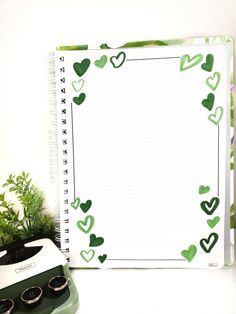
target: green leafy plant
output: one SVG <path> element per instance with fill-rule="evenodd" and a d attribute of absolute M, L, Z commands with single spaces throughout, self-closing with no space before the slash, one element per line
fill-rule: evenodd
<path fill-rule="evenodd" d="M 11 174 L 3 185 L 5 192 L 0 195 L 0 244 L 2 245 L 10 243 L 20 239 L 23 239 L 40 234 L 40 235 L 53 236 L 54 230 L 54 223 L 52 217 L 43 213 L 44 209 L 43 204 L 44 198 L 43 193 L 36 188 L 32 183 L 28 173 L 24 172 L 17 176 Z M 14 203 L 6 200 L 6 192 L 10 192 L 14 193 L 22 207 L 22 211 L 16 209 Z"/>

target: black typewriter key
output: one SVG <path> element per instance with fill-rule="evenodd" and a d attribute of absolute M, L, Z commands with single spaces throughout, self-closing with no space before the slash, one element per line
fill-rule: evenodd
<path fill-rule="evenodd" d="M 57 276 L 56 276 L 50 279 L 48 283 L 48 286 L 50 290 L 53 294 L 57 295 L 61 294 L 66 291 L 66 288 L 68 284 L 67 279 L 65 276 L 61 275 Z"/>
<path fill-rule="evenodd" d="M 12 313 L 14 306 L 14 301 L 11 299 L 4 299 L 0 300 L 0 314 L 8 314 Z"/>
<path fill-rule="evenodd" d="M 36 306 L 40 303 L 42 296 L 43 291 L 40 287 L 36 286 L 35 287 L 31 287 L 25 290 L 21 295 L 21 299 L 23 303 L 27 306 L 32 307 Z"/>

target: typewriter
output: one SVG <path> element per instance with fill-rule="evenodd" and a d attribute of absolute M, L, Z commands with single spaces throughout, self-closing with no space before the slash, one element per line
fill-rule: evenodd
<path fill-rule="evenodd" d="M 46 314 L 50 313 L 59 314 L 75 314 L 79 306 L 79 302 L 77 290 L 73 282 L 66 259 L 54 243 L 48 238 L 37 239 L 36 238 L 23 240 L 1 247 L 0 248 L 0 314 L 8 314 L 12 313 L 17 314 L 30 313 L 32 314 L 37 313 Z"/>

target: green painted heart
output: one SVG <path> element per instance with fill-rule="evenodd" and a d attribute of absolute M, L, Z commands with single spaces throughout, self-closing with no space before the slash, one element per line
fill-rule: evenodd
<path fill-rule="evenodd" d="M 83 250 L 80 252 L 80 256 L 88 263 L 89 262 L 94 258 L 95 252 L 95 251 L 91 249 L 92 250 L 87 251 Z"/>
<path fill-rule="evenodd" d="M 219 205 L 220 201 L 221 200 L 217 197 L 213 197 L 209 202 L 207 201 L 202 201 L 200 204 L 201 207 L 204 212 L 208 215 L 212 215 Z"/>
<path fill-rule="evenodd" d="M 203 250 L 207 253 L 210 253 L 213 248 L 217 242 L 219 237 L 217 233 L 211 233 L 207 239 L 204 238 L 200 240 L 200 245 Z"/>
<path fill-rule="evenodd" d="M 80 206 L 81 210 L 85 213 L 89 210 L 92 205 L 92 201 L 91 200 L 87 200 L 86 203 L 81 203 Z"/>
<path fill-rule="evenodd" d="M 215 72 L 213 75 L 213 77 L 208 77 L 206 81 L 207 86 L 213 90 L 214 91 L 216 90 L 220 82 L 221 76 L 222 75 L 218 72 Z"/>
<path fill-rule="evenodd" d="M 95 66 L 99 68 L 103 68 L 106 64 L 108 59 L 106 55 L 102 55 L 104 56 L 101 56 L 101 58 L 97 60 L 96 59 L 94 63 L 95 65 Z"/>
<path fill-rule="evenodd" d="M 78 92 L 83 88 L 84 84 L 84 80 L 82 79 L 81 79 L 77 81 L 72 81 L 72 84 L 71 82 L 73 89 L 77 92 Z"/>
<path fill-rule="evenodd" d="M 98 256 L 98 258 L 100 262 L 101 263 L 105 263 L 103 262 L 107 259 L 107 255 L 105 254 L 103 255 Z"/>
<path fill-rule="evenodd" d="M 89 246 L 92 247 L 96 247 L 102 245 L 104 243 L 104 239 L 101 237 L 96 237 L 96 236 L 95 234 L 91 234 L 90 237 L 90 242 Z"/>
<path fill-rule="evenodd" d="M 86 233 L 86 234 L 90 232 L 94 225 L 95 221 L 94 217 L 90 215 L 86 216 L 84 220 L 80 220 L 76 222 L 77 226 L 82 232 Z"/>
<path fill-rule="evenodd" d="M 79 206 L 80 202 L 80 198 L 78 196 L 74 201 L 70 203 L 71 207 L 74 207 L 72 208 L 77 209 Z"/>
<path fill-rule="evenodd" d="M 201 185 L 200 187 L 199 185 L 199 191 L 198 189 L 199 194 L 204 194 L 209 192 L 210 191 L 210 187 L 208 186 Z"/>
<path fill-rule="evenodd" d="M 114 68 L 118 68 L 122 66 L 125 61 L 126 57 L 126 54 L 123 52 L 119 52 L 117 56 L 113 56 L 110 58 L 110 62 L 111 62 Z"/>
<path fill-rule="evenodd" d="M 210 228 L 214 228 L 219 222 L 220 221 L 220 217 L 217 216 L 212 219 L 207 220 L 207 223 Z"/>
<path fill-rule="evenodd" d="M 78 96 L 80 97 L 73 97 L 73 102 L 78 105 L 81 105 L 84 101 L 86 97 L 86 94 L 84 93 L 82 93 Z"/>
<path fill-rule="evenodd" d="M 215 113 L 208 116 L 208 120 L 216 125 L 218 125 L 223 116 L 223 107 L 218 107 L 215 109 Z"/>
<path fill-rule="evenodd" d="M 191 262 L 195 256 L 197 252 L 197 247 L 194 245 L 190 245 L 188 249 L 189 250 L 185 250 L 181 251 L 181 255 L 189 262 Z"/>
<path fill-rule="evenodd" d="M 77 62 L 76 61 L 73 65 L 74 70 L 79 77 L 81 77 L 85 74 L 89 67 L 91 62 L 89 59 L 83 59 L 81 63 Z"/>
<path fill-rule="evenodd" d="M 212 54 L 208 54 L 206 57 L 206 62 L 201 65 L 201 68 L 206 71 L 209 72 L 211 72 L 213 67 L 214 60 L 214 56 Z"/>
<path fill-rule="evenodd" d="M 215 97 L 216 96 L 212 93 L 209 93 L 207 97 L 207 98 L 202 101 L 202 105 L 210 111 L 211 111 L 214 105 Z"/>
<path fill-rule="evenodd" d="M 183 71 L 191 68 L 197 65 L 201 62 L 203 58 L 202 54 L 198 54 L 192 57 L 190 57 L 190 56 L 186 54 L 187 55 L 183 55 L 180 60 L 180 71 Z"/>

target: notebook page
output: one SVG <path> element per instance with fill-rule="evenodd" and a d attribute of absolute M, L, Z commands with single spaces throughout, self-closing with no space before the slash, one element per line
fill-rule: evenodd
<path fill-rule="evenodd" d="M 69 210 L 69 242 L 71 267 L 212 267 L 221 267 L 224 263 L 224 244 L 225 208 L 229 208 L 229 196 L 225 193 L 228 180 L 229 132 L 229 78 L 228 51 L 225 45 L 213 45 L 211 46 L 178 46 L 168 47 L 57 52 L 56 57 L 58 84 L 58 115 L 61 119 L 59 149 L 61 153 L 61 169 L 60 173 L 61 191 L 67 194 L 67 205 L 63 201 L 61 206 L 64 211 Z M 63 126 L 63 118 L 67 123 Z"/>

